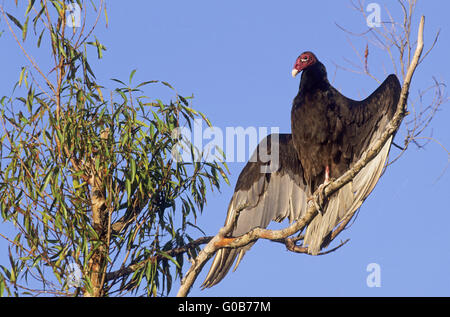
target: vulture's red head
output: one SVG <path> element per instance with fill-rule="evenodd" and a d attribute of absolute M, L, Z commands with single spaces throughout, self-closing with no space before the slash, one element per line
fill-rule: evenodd
<path fill-rule="evenodd" d="M 315 55 L 311 52 L 307 51 L 307 52 L 302 53 L 297 59 L 292 70 L 292 76 L 294 77 L 300 72 L 317 62 L 317 59 Z"/>

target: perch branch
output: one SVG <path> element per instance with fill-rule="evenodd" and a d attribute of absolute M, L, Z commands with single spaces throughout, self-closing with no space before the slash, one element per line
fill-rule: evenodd
<path fill-rule="evenodd" d="M 143 267 L 146 263 L 150 262 L 154 262 L 164 258 L 164 256 L 160 254 L 150 257 L 143 261 L 136 263 L 130 265 L 119 269 L 115 271 L 107 273 L 105 280 L 108 281 L 117 279 L 123 276 L 128 275 Z M 176 255 L 188 252 L 193 249 L 202 244 L 208 243 L 213 237 L 211 236 L 205 236 L 207 237 L 202 237 L 195 240 L 181 247 L 175 248 L 165 252 L 165 254 L 172 256 L 176 256 Z"/>

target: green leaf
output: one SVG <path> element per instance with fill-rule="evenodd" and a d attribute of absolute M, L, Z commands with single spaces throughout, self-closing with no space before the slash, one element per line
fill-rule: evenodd
<path fill-rule="evenodd" d="M 11 274 L 9 270 L 5 267 L 2 265 L 0 265 L 0 266 L 4 272 L 4 273 L 9 280 L 11 278 Z"/>
<path fill-rule="evenodd" d="M 23 26 L 22 31 L 22 40 L 25 41 L 27 33 L 28 25 L 29 17 L 28 15 Z"/>
<path fill-rule="evenodd" d="M 60 16 L 63 16 L 64 14 L 62 6 L 57 2 L 59 1 L 51 1 L 52 4 L 55 8 Z"/>
<path fill-rule="evenodd" d="M 97 54 L 99 59 L 100 59 L 104 56 L 103 55 L 102 51 L 107 49 L 106 48 L 106 47 L 100 43 L 98 39 L 95 36 L 95 42 L 87 42 L 87 44 L 95 46 L 97 49 Z"/>
<path fill-rule="evenodd" d="M 163 257 L 168 259 L 172 262 L 179 268 L 180 268 L 180 266 L 176 260 L 165 252 L 161 250 L 157 252 L 159 253 L 159 254 L 163 256 Z"/>
<path fill-rule="evenodd" d="M 132 204 L 131 203 L 131 183 L 129 179 L 126 179 L 125 184 L 126 185 L 127 197 L 128 205 Z"/>
<path fill-rule="evenodd" d="M 35 0 L 29 0 L 28 5 L 26 10 L 25 15 L 29 15 L 28 14 L 32 8 L 34 4 Z"/>
<path fill-rule="evenodd" d="M 132 79 L 136 71 L 136 69 L 132 70 L 132 71 L 129 78 L 129 82 L 131 85 Z"/>
<path fill-rule="evenodd" d="M 63 55 L 65 59 L 66 58 L 67 60 L 67 56 L 65 50 L 63 46 L 63 42 L 62 44 L 61 40 L 58 44 L 58 49 L 59 53 Z"/>
<path fill-rule="evenodd" d="M 136 86 L 136 88 L 138 88 L 144 85 L 150 84 L 151 83 L 155 83 L 159 81 L 157 80 L 150 80 L 152 81 L 147 81 L 143 82 Z"/>
<path fill-rule="evenodd" d="M 21 86 L 23 79 L 24 73 L 26 69 L 27 68 L 23 67 L 22 68 L 20 75 L 18 85 L 19 83 L 19 87 Z"/>
<path fill-rule="evenodd" d="M 102 117 L 103 119 L 104 114 L 107 109 L 106 107 L 103 107 L 100 113 L 97 118 L 97 122 L 102 122 Z"/>
<path fill-rule="evenodd" d="M 104 11 L 106 23 L 106 28 L 108 25 L 108 17 L 107 13 L 106 4 L 104 7 Z"/>
<path fill-rule="evenodd" d="M 139 120 L 135 120 L 135 123 L 141 126 L 148 128 L 150 128 L 150 126 L 144 122 L 143 122 Z"/>
<path fill-rule="evenodd" d="M 116 89 L 116 93 L 117 92 L 121 95 L 125 102 L 128 100 L 127 96 L 125 94 L 122 90 L 118 89 Z"/>
<path fill-rule="evenodd" d="M 96 78 L 86 58 L 83 59 L 84 65 L 86 69 L 91 75 L 94 78 Z"/>
<path fill-rule="evenodd" d="M 19 21 L 13 16 L 8 13 L 6 13 L 10 20 L 21 30 L 23 29 L 23 27 Z"/>
<path fill-rule="evenodd" d="M 4 280 L 2 276 L 0 276 L 0 297 L 3 297 L 4 290 L 4 286 L 5 284 Z"/>
<path fill-rule="evenodd" d="M 44 181 L 39 190 L 41 196 L 43 196 L 42 194 L 45 189 L 48 185 L 51 179 L 53 174 L 53 170 L 51 168 L 47 173 L 44 179 Z"/>
<path fill-rule="evenodd" d="M 112 78 L 111 80 L 115 81 L 122 84 L 122 85 L 126 86 L 126 84 L 120 80 L 118 79 Z"/>
<path fill-rule="evenodd" d="M 161 81 L 161 83 L 170 88 L 173 89 L 173 87 L 168 83 L 164 81 Z"/>
<path fill-rule="evenodd" d="M 132 157 L 130 162 L 131 174 L 131 181 L 132 183 L 135 179 L 136 173 L 136 163 L 134 159 Z"/>
<path fill-rule="evenodd" d="M 32 107 L 34 96 L 34 89 L 32 89 L 32 85 L 30 85 L 30 86 L 27 97 L 26 104 L 28 110 L 31 115 L 32 112 Z"/>
<path fill-rule="evenodd" d="M 38 49 L 40 46 L 43 34 L 44 34 L 45 28 L 44 28 L 41 33 L 38 39 L 37 44 Z"/>
<path fill-rule="evenodd" d="M 33 18 L 34 28 L 35 30 L 36 26 L 36 25 L 41 15 L 44 13 L 46 6 L 43 5 L 41 9 L 37 15 Z"/>
<path fill-rule="evenodd" d="M 97 156 L 95 159 L 95 170 L 98 171 L 100 170 L 100 158 Z"/>

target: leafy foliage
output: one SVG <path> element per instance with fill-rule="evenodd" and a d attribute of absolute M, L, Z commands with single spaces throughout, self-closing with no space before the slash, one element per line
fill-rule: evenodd
<path fill-rule="evenodd" d="M 180 127 L 190 127 L 193 120 L 200 118 L 210 125 L 205 116 L 192 108 L 192 98 L 180 96 L 170 84 L 154 80 L 133 84 L 134 70 L 130 74 L 128 84 L 118 79 L 113 80 L 118 86 L 110 91 L 98 84 L 87 56 L 87 46 L 95 47 L 99 59 L 107 48 L 96 38 L 89 40 L 102 11 L 107 17 L 102 0 L 92 11 L 76 1 L 83 12 L 98 14 L 93 27 L 68 28 L 65 24 L 68 1 L 42 1 L 38 4 L 30 0 L 25 10 L 25 20 L 21 21 L 0 7 L 3 17 L 8 20 L 9 30 L 19 44 L 34 39 L 38 49 L 45 49 L 45 41 L 50 41 L 48 48 L 54 61 L 53 69 L 43 71 L 27 51 L 23 51 L 30 64 L 22 68 L 12 94 L 1 98 L 0 196 L 1 218 L 15 228 L 16 236 L 0 235 L 9 242 L 9 267 L 1 266 L 0 277 L 0 295 L 41 294 L 76 295 L 80 294 L 99 296 L 141 292 L 149 296 L 163 295 L 170 291 L 174 272 L 176 277 L 180 277 L 185 251 L 194 256 L 199 249 L 188 231 L 205 205 L 207 190 L 219 189 L 221 177 L 228 182 L 226 175 L 227 168 L 224 162 L 178 162 L 172 158 L 172 150 L 179 140 L 175 132 Z M 165 103 L 157 98 L 146 96 L 146 89 L 152 85 L 163 85 L 173 92 L 173 100 Z M 67 278 L 73 263 L 82 271 L 82 283 L 74 288 Z M 32 22 L 34 32 L 28 32 Z M 18 28 L 22 37 L 15 36 Z M 52 78 L 44 74 L 52 73 Z"/>

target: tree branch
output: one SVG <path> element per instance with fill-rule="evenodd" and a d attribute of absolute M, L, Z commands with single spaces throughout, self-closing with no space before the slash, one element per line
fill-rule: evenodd
<path fill-rule="evenodd" d="M 107 273 L 105 279 L 106 282 L 117 279 L 125 275 L 129 275 L 142 267 L 150 261 L 152 262 L 157 261 L 165 257 L 162 255 L 157 255 L 148 258 L 140 262 L 132 264 L 126 267 L 121 268 L 115 271 Z M 180 254 L 185 253 L 202 244 L 208 243 L 214 236 L 206 236 L 197 239 L 181 247 L 175 248 L 164 252 L 170 256 L 175 256 Z"/>

